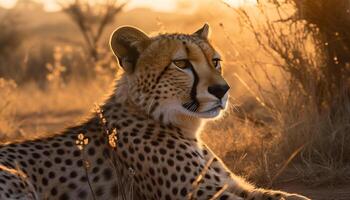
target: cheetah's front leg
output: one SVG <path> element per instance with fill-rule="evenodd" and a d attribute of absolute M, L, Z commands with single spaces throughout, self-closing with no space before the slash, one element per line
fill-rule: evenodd
<path fill-rule="evenodd" d="M 304 196 L 296 194 L 292 194 L 280 191 L 270 190 L 260 189 L 256 189 L 249 193 L 247 199 L 248 200 L 310 200 L 310 199 Z"/>
<path fill-rule="evenodd" d="M 250 184 L 240 177 L 233 174 L 225 165 L 222 161 L 215 156 L 215 155 L 207 146 L 203 145 L 203 148 L 205 148 L 206 152 L 210 152 L 208 153 L 204 154 L 208 156 L 208 160 L 212 161 L 210 163 L 210 167 L 207 173 L 209 173 L 215 176 L 219 177 L 222 182 L 218 185 L 228 184 L 229 186 L 227 191 L 238 196 L 243 198 L 245 200 L 310 200 L 310 199 L 301 195 L 296 194 L 292 194 L 281 191 L 272 190 L 268 190 L 256 188 Z"/>

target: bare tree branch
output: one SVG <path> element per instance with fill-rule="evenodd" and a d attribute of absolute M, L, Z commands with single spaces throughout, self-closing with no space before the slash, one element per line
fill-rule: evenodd
<path fill-rule="evenodd" d="M 95 4 L 89 3 L 92 1 L 84 0 L 75 0 L 68 3 L 60 3 L 63 10 L 65 12 L 70 16 L 72 20 L 78 27 L 83 36 L 84 40 L 86 44 L 90 55 L 96 63 L 99 59 L 98 44 L 107 26 L 113 23 L 117 14 L 120 13 L 126 4 L 127 3 L 119 4 L 118 5 L 117 0 L 105 0 L 101 3 L 97 4 L 97 1 Z"/>

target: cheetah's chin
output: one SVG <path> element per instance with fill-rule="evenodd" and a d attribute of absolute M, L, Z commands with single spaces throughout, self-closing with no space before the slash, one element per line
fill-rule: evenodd
<path fill-rule="evenodd" d="M 216 106 L 210 109 L 205 111 L 195 112 L 190 111 L 186 110 L 185 111 L 187 115 L 197 118 L 203 118 L 207 119 L 214 118 L 220 115 L 220 113 L 223 109 L 223 107 L 221 106 Z"/>
<path fill-rule="evenodd" d="M 201 118 L 213 118 L 218 116 L 223 108 L 222 106 L 217 106 L 213 108 L 206 111 L 200 112 L 195 113 Z"/>

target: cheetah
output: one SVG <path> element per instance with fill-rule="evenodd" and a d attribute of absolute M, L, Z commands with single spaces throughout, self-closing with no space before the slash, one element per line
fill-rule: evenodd
<path fill-rule="evenodd" d="M 308 198 L 301 195 L 257 188 L 230 172 L 220 159 L 206 146 L 198 138 L 202 126 L 207 120 L 219 117 L 226 108 L 229 86 L 222 76 L 220 55 L 209 41 L 209 26 L 206 24 L 193 34 L 161 34 L 151 37 L 135 27 L 123 26 L 114 31 L 110 40 L 110 47 L 124 73 L 116 81 L 115 89 L 105 103 L 82 124 L 69 128 L 62 132 L 49 137 L 3 144 L 0 149 L 0 199 L 48 199 L 52 200 L 87 199 L 162 199 L 167 200 L 188 199 L 273 200 L 281 199 L 290 200 L 307 200 Z M 130 186 L 131 195 L 127 198 L 123 189 Z"/>

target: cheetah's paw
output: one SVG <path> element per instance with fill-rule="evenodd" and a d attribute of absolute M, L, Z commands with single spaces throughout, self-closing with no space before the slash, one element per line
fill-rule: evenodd
<path fill-rule="evenodd" d="M 281 199 L 286 200 L 312 200 L 304 196 L 297 194 L 293 194 L 285 193 L 287 194 L 283 194 Z"/>
<path fill-rule="evenodd" d="M 304 196 L 297 194 L 292 194 L 279 191 L 267 190 L 257 189 L 259 190 L 256 190 L 250 194 L 248 200 L 312 200 Z"/>

